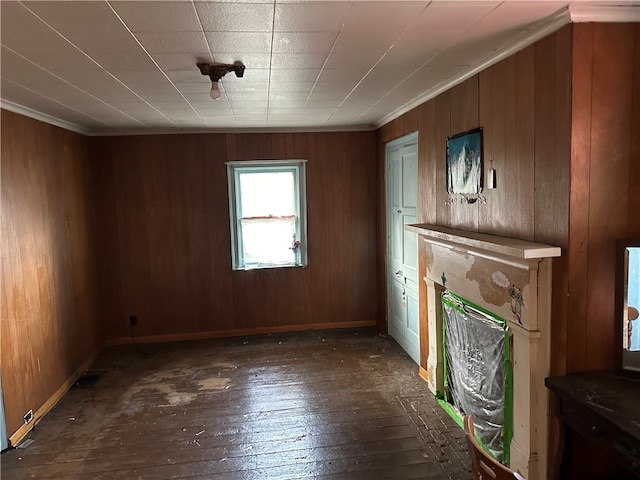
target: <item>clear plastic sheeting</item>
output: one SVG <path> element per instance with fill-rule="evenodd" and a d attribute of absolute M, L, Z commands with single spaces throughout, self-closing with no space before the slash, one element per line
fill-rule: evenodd
<path fill-rule="evenodd" d="M 505 356 L 508 340 L 505 330 L 506 326 L 504 321 L 474 307 L 460 298 L 448 292 L 444 294 L 442 302 L 445 323 L 444 336 L 446 363 L 445 398 L 463 415 L 471 415 L 474 421 L 476 434 L 493 455 L 501 462 L 508 462 L 508 452 L 505 456 L 504 424 L 507 383 Z"/>

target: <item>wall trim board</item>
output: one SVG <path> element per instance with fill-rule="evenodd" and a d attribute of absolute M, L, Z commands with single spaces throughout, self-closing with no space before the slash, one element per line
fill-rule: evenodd
<path fill-rule="evenodd" d="M 10 446 L 14 447 L 20 443 L 31 431 L 42 418 L 55 406 L 72 386 L 95 361 L 100 354 L 105 349 L 104 345 L 94 351 L 90 356 L 86 358 L 74 372 L 67 379 L 34 413 L 33 419 L 30 423 L 22 425 L 19 429 L 9 436 Z"/>
<path fill-rule="evenodd" d="M 175 334 L 155 335 L 135 337 L 135 344 L 174 342 L 183 341 L 212 339 L 216 338 L 233 337 L 304 331 L 330 329 L 360 328 L 377 326 L 377 320 L 365 321 L 305 324 L 280 326 L 274 326 L 200 332 Z M 134 344 L 132 336 L 107 339 L 106 346 L 113 346 L 130 344 Z"/>
<path fill-rule="evenodd" d="M 419 368 L 419 377 L 423 379 L 426 382 L 428 382 L 428 371 L 424 368 L 421 365 Z"/>

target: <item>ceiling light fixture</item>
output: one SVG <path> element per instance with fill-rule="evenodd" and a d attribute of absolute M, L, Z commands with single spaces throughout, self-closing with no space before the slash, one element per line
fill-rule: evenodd
<path fill-rule="evenodd" d="M 243 77 L 245 68 L 244 64 L 238 61 L 231 64 L 226 64 L 216 63 L 212 64 L 206 63 L 196 63 L 202 75 L 210 76 L 209 77 L 212 83 L 210 93 L 211 99 L 220 99 L 221 94 L 218 82 L 223 76 L 232 71 L 236 74 L 236 77 Z"/>

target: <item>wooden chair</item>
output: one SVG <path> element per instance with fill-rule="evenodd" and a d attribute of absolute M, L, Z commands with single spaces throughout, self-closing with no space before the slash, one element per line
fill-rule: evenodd
<path fill-rule="evenodd" d="M 501 464 L 487 453 L 483 449 L 475 438 L 475 431 L 472 417 L 468 415 L 464 417 L 464 428 L 472 464 L 473 480 L 524 480 L 524 478 L 518 473 Z"/>

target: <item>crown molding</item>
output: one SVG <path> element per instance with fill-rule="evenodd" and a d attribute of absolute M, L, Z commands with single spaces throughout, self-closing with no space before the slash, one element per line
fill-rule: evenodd
<path fill-rule="evenodd" d="M 607 23 L 615 23 L 640 22 L 640 3 L 634 1 L 629 4 L 611 5 L 587 5 L 583 4 L 577 5 L 573 4 L 569 6 L 570 15 L 572 23 L 598 22 Z"/>
<path fill-rule="evenodd" d="M 556 31 L 570 23 L 570 17 L 568 8 L 564 8 L 537 25 L 525 33 L 507 47 L 497 51 L 494 55 L 475 65 L 446 81 L 441 83 L 399 108 L 384 117 L 375 123 L 375 127 L 379 128 L 424 103 L 436 97 L 442 93 L 461 83 L 480 72 L 508 57 Z"/>
<path fill-rule="evenodd" d="M 86 135 L 90 135 L 90 130 L 79 125 L 69 122 L 60 119 L 29 108 L 16 103 L 2 99 L 0 99 L 0 107 L 4 109 L 30 118 L 80 134 Z"/>
<path fill-rule="evenodd" d="M 310 133 L 333 132 L 337 133 L 344 132 L 354 132 L 373 131 L 377 128 L 373 125 L 356 125 L 352 126 L 304 127 L 262 127 L 240 128 L 182 128 L 178 129 L 174 128 L 146 129 L 115 129 L 92 131 L 86 134 L 89 136 L 130 136 L 180 134 L 235 134 L 258 133 Z"/>

